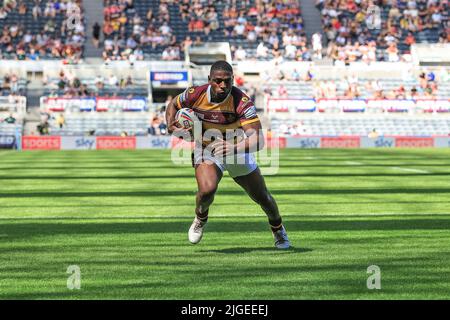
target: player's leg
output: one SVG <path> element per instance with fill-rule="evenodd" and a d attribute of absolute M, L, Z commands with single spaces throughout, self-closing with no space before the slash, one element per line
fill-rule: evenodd
<path fill-rule="evenodd" d="M 270 225 L 276 228 L 280 226 L 282 222 L 282 219 L 279 213 L 278 207 L 275 200 L 269 192 L 266 186 L 263 176 L 262 176 L 259 167 L 249 174 L 244 176 L 235 177 L 234 179 L 247 193 L 256 203 L 258 203 L 266 214 L 268 218 Z"/>
<path fill-rule="evenodd" d="M 233 178 L 247 193 L 255 202 L 259 204 L 268 217 L 269 224 L 274 235 L 275 243 L 278 248 L 289 248 L 290 244 L 285 229 L 282 224 L 282 219 L 278 209 L 277 203 L 268 190 L 259 168 L 246 175 L 235 177 Z"/>
<path fill-rule="evenodd" d="M 195 212 L 196 216 L 189 230 L 189 241 L 194 244 L 199 243 L 203 235 L 204 228 L 208 219 L 209 206 L 212 204 L 218 184 L 223 175 L 221 169 L 215 164 L 209 161 L 205 161 L 195 166 L 195 173 L 198 187 L 198 191 L 196 197 L 196 207 Z"/>
<path fill-rule="evenodd" d="M 212 203 L 219 183 L 223 175 L 219 167 L 215 164 L 209 161 L 206 161 L 196 166 L 195 173 L 198 187 L 198 191 L 196 197 L 196 206 L 195 213 L 198 218 L 203 219 L 207 218 L 209 207 Z"/>

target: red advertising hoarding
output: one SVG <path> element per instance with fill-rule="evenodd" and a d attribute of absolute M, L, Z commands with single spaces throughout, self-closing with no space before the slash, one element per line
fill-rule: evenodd
<path fill-rule="evenodd" d="M 22 148 L 25 150 L 60 150 L 61 146 L 61 137 L 59 136 L 24 136 L 22 142 Z"/>
<path fill-rule="evenodd" d="M 321 147 L 324 148 L 359 148 L 360 146 L 360 137 L 355 137 L 351 136 L 347 137 L 343 136 L 341 137 L 322 137 L 321 140 Z"/>
<path fill-rule="evenodd" d="M 396 137 L 395 142 L 396 140 L 396 147 L 409 148 L 423 148 L 434 147 L 434 139 L 430 137 L 425 138 L 409 137 Z"/>
<path fill-rule="evenodd" d="M 117 149 L 136 149 L 136 137 L 124 137 L 104 136 L 100 136 L 102 137 L 97 137 L 97 149 L 99 150 L 103 150 L 108 149 L 106 150 Z"/>

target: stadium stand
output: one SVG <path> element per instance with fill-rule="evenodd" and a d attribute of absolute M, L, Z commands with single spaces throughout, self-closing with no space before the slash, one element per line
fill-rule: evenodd
<path fill-rule="evenodd" d="M 34 61 L 44 59 L 65 59 L 71 63 L 75 63 L 79 61 L 82 56 L 85 33 L 83 21 L 83 13 L 80 0 L 56 1 L 45 0 L 41 1 L 29 0 L 22 0 L 18 1 L 3 1 L 3 5 L 0 9 L 0 29 L 3 31 L 0 39 L 0 58 L 5 59 L 26 60 L 30 60 Z"/>
<path fill-rule="evenodd" d="M 288 75 L 282 75 L 280 78 L 280 71 L 274 73 L 263 78 L 265 82 L 265 92 L 269 95 L 276 98 L 348 98 L 405 99 L 430 98 L 450 98 L 450 81 L 448 69 L 442 68 L 439 70 L 430 70 L 424 69 L 416 76 L 412 76 L 406 79 L 397 79 L 383 78 L 373 79 L 359 78 L 356 74 L 346 77 L 340 76 L 332 78 L 316 80 L 314 79 L 309 79 L 307 74 L 302 76 Z"/>
<path fill-rule="evenodd" d="M 143 136 L 148 134 L 148 129 L 153 118 L 152 119 L 153 114 L 126 115 L 120 114 L 112 114 L 114 115 L 96 113 L 90 114 L 80 114 L 64 115 L 64 123 L 60 128 L 60 123 L 59 119 L 61 114 L 55 113 L 48 119 L 49 125 L 49 134 L 54 135 L 83 136 L 87 135 L 106 136 L 110 135 L 115 136 L 125 135 L 130 136 Z"/>
<path fill-rule="evenodd" d="M 0 9 L 0 58 L 38 63 L 49 59 L 52 64 L 42 64 L 37 69 L 42 70 L 43 81 L 29 90 L 30 75 L 19 66 L 3 69 L 0 78 L 1 108 L 0 119 L 5 119 L 12 113 L 17 123 L 1 123 L 0 134 L 23 131 L 26 112 L 15 112 L 17 104 L 26 109 L 25 96 L 32 90 L 42 96 L 38 131 L 44 135 L 116 135 L 136 136 L 165 134 L 166 126 L 161 106 L 156 103 L 178 93 L 183 85 L 162 81 L 152 86 L 150 71 L 165 76 L 172 71 L 177 78 L 182 72 L 189 73 L 189 84 L 198 85 L 207 82 L 206 67 L 185 64 L 185 48 L 212 42 L 229 42 L 235 68 L 235 85 L 243 90 L 255 101 L 261 116 L 268 100 L 287 100 L 290 107 L 282 112 L 268 112 L 266 122 L 271 124 L 272 131 L 286 136 L 311 135 L 368 135 L 376 129 L 377 134 L 426 136 L 449 134 L 449 120 L 450 76 L 447 67 L 419 67 L 412 62 L 411 47 L 414 43 L 448 43 L 448 5 L 446 1 L 352 1 L 317 0 L 316 7 L 320 10 L 324 34 L 328 43 L 327 54 L 322 56 L 321 31 L 307 29 L 312 39 L 307 39 L 299 1 L 263 0 L 228 1 L 196 0 L 103 0 L 103 33 L 103 55 L 82 61 L 86 33 L 84 20 L 91 20 L 99 15 L 84 16 L 81 0 L 22 0 L 18 1 L 4 1 Z M 395 75 L 386 73 L 384 62 L 400 62 L 399 71 Z M 335 67 L 343 72 L 330 72 L 331 60 L 335 60 Z M 59 62 L 79 62 L 79 65 L 61 66 Z M 376 19 L 377 12 L 369 4 L 377 5 L 381 20 Z M 369 63 L 377 71 L 365 70 Z M 79 18 L 79 23 L 72 24 L 72 17 Z M 164 64 L 150 66 L 156 60 Z M 305 110 L 291 112 L 291 107 Z M 21 102 L 9 103 L 19 97 Z M 349 109 L 344 106 L 350 100 Z M 55 69 L 47 71 L 48 65 Z"/>
<path fill-rule="evenodd" d="M 25 97 L 12 94 L 8 96 L 0 96 L 0 136 L 14 136 L 19 133 L 22 134 L 24 126 L 24 121 L 26 114 L 26 99 Z"/>
<path fill-rule="evenodd" d="M 370 1 L 366 0 L 358 1 L 349 0 L 344 1 L 318 0 L 316 4 L 322 15 L 322 23 L 329 43 L 327 55 L 339 63 L 348 63 L 354 61 L 362 60 L 366 62 L 383 61 L 395 62 L 400 61 L 409 61 L 410 47 L 412 43 L 434 43 L 438 42 L 445 43 L 449 41 L 448 6 L 448 1 L 419 1 L 415 0 L 405 1 Z"/>
<path fill-rule="evenodd" d="M 387 116 L 375 118 L 373 116 L 369 117 L 348 117 L 323 118 L 317 117 L 299 120 L 289 119 L 282 119 L 274 118 L 271 122 L 271 130 L 283 136 L 340 136 L 344 135 L 363 136 L 367 136 L 375 130 L 378 135 L 393 136 L 425 136 L 442 135 L 446 136 L 450 134 L 450 119 L 422 118 L 415 118 L 395 117 Z"/>
<path fill-rule="evenodd" d="M 105 97 L 148 97 L 148 79 L 133 79 L 131 76 L 118 78 L 115 74 L 111 73 L 107 79 L 100 75 L 94 78 L 79 78 L 69 72 L 61 70 L 58 77 L 50 78 L 45 81 L 45 88 L 44 95 L 51 97 L 64 97 L 68 98 L 75 97 L 90 97 L 94 96 Z"/>
<path fill-rule="evenodd" d="M 105 46 L 103 56 L 106 61 L 155 59 L 164 60 L 184 60 L 184 49 L 188 46 L 193 46 L 206 42 L 229 42 L 235 60 L 242 60 L 255 58 L 265 60 L 276 58 L 280 60 L 285 59 L 302 61 L 311 59 L 300 13 L 299 2 L 294 0 L 284 1 L 263 1 L 257 0 L 237 1 L 182 1 L 178 4 L 172 0 L 151 1 L 135 0 L 105 0 L 104 20 Z"/>
<path fill-rule="evenodd" d="M 12 72 L 8 73 L 5 73 L 4 76 L 0 78 L 0 90 L 1 96 L 18 95 L 25 96 L 27 93 L 27 80 L 23 78 L 20 78 L 16 73 Z"/>

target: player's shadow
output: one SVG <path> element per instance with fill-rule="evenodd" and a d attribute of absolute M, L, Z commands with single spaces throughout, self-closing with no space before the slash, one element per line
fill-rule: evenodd
<path fill-rule="evenodd" d="M 227 248 L 215 250 L 206 250 L 203 252 L 210 252 L 228 254 L 239 254 L 260 251 L 278 253 L 301 253 L 310 252 L 314 250 L 310 248 L 300 248 L 292 247 L 288 249 L 281 250 L 273 247 L 234 247 L 232 248 Z"/>

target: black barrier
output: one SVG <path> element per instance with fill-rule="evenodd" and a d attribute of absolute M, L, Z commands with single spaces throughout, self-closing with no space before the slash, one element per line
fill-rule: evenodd
<path fill-rule="evenodd" d="M 0 135 L 0 149 L 14 149 L 16 145 L 16 140 L 15 136 L 9 135 Z"/>

